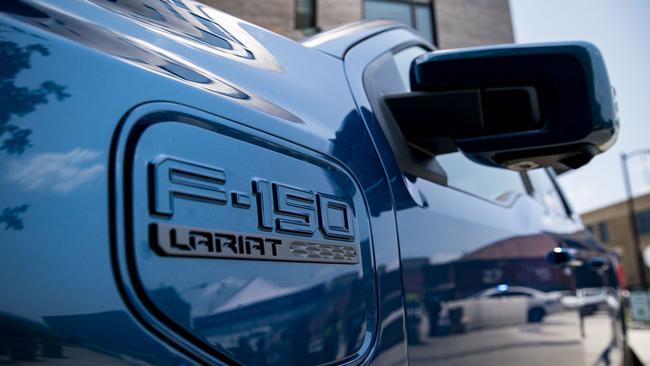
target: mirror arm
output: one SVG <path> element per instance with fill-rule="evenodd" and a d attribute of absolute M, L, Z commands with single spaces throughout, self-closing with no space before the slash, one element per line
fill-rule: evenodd
<path fill-rule="evenodd" d="M 385 96 L 384 100 L 394 118 L 408 142 L 415 149 L 434 155 L 450 153 L 458 150 L 452 139 L 456 137 L 463 137 L 480 136 L 484 130 L 480 90 L 466 90 L 435 92 L 412 92 Z"/>

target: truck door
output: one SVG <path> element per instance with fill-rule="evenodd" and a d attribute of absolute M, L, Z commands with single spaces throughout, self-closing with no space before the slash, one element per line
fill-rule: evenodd
<path fill-rule="evenodd" d="M 414 58 L 430 50 L 429 46 L 407 30 L 398 29 L 375 36 L 348 51 L 346 58 L 346 72 L 360 109 L 373 134 L 389 177 L 395 203 L 407 317 L 406 323 L 410 365 L 426 365 L 451 362 L 456 365 L 537 364 L 580 364 L 591 363 L 586 356 L 578 309 L 563 306 L 562 299 L 577 293 L 574 271 L 551 265 L 546 259 L 547 254 L 562 243 L 561 238 L 577 238 L 583 230 L 582 225 L 564 211 L 554 210 L 550 202 L 537 199 L 528 177 L 517 172 L 483 166 L 471 161 L 459 152 L 432 157 L 424 156 L 409 147 L 383 104 L 383 96 L 410 91 L 409 68 Z M 501 295 L 485 296 L 488 290 Z"/>
<path fill-rule="evenodd" d="M 589 364 L 620 364 L 622 360 L 622 331 L 621 305 L 617 294 L 620 287 L 615 273 L 617 262 L 612 259 L 612 255 L 585 230 L 581 230 L 570 236 L 560 236 L 557 240 L 562 245 L 576 250 L 576 256 L 582 264 L 564 270 L 572 272 L 575 283 L 575 293 L 562 298 L 566 307 L 577 310 L 579 315 L 585 361 Z M 528 171 L 527 176 L 536 200 L 545 206 L 550 213 L 562 216 L 571 211 L 565 200 L 561 190 L 555 181 L 553 172 L 541 170 Z"/>

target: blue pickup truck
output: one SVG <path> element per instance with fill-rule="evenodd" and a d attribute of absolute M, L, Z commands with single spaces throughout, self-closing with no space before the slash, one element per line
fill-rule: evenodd
<path fill-rule="evenodd" d="M 194 1 L 182 0 L 0 1 L 0 364 L 87 365 L 94 364 L 165 365 L 214 364 L 273 365 L 511 365 L 631 364 L 634 360 L 626 344 L 623 276 L 617 259 L 584 228 L 556 181 L 556 176 L 583 165 L 615 143 L 618 127 L 616 105 L 602 57 L 593 45 L 581 42 L 490 47 L 439 51 L 408 27 L 387 21 L 359 22 L 323 33 L 298 43 Z"/>

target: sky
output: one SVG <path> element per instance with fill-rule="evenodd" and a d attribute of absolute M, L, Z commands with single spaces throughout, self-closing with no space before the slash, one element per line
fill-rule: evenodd
<path fill-rule="evenodd" d="M 608 0 L 546 0 L 542 1 L 524 0 L 510 0 L 516 43 L 523 43 L 583 40 L 595 44 L 604 56 L 611 83 L 616 89 L 621 127 L 617 143 L 608 151 L 596 157 L 586 166 L 561 176 L 560 183 L 576 211 L 581 214 L 625 199 L 620 153 L 641 149 L 650 149 L 650 111 L 645 108 L 650 108 L 650 0 L 628 0 L 624 1 Z M 635 195 L 650 192 L 650 155 L 640 155 L 629 160 L 630 174 Z"/>

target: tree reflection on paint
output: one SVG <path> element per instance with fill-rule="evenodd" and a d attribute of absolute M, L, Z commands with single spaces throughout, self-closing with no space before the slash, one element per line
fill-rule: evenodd
<path fill-rule="evenodd" d="M 69 97 L 64 86 L 59 85 L 52 81 L 43 81 L 38 88 L 32 89 L 15 85 L 15 79 L 21 70 L 30 68 L 30 58 L 35 53 L 44 56 L 49 56 L 49 51 L 45 46 L 38 44 L 22 47 L 14 42 L 4 40 L 0 36 L 0 87 L 0 95 L 4 96 L 0 107 L 0 149 L 10 154 L 22 154 L 31 145 L 30 141 L 31 129 L 22 128 L 15 124 L 10 123 L 12 116 L 23 116 L 34 111 L 37 106 L 48 102 L 48 96 L 52 95 L 59 101 Z"/>
<path fill-rule="evenodd" d="M 24 204 L 19 206 L 9 207 L 4 208 L 0 214 L 0 223 L 4 224 L 4 230 L 22 230 L 24 227 L 22 216 L 28 210 L 29 206 L 28 204 Z"/>

